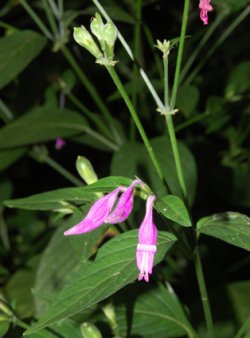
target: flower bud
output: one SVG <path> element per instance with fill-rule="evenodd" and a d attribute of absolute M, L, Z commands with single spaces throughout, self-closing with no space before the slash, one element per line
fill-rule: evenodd
<path fill-rule="evenodd" d="M 94 56 L 98 59 L 104 57 L 90 34 L 89 33 L 84 26 L 80 26 L 82 27 L 75 27 L 74 30 L 73 36 L 76 42 L 80 45 L 85 48 Z"/>
<path fill-rule="evenodd" d="M 98 178 L 90 162 L 87 158 L 82 156 L 78 156 L 77 159 L 76 163 L 76 167 L 78 172 L 81 177 L 88 185 L 93 183 L 97 181 L 98 179 Z"/>
<path fill-rule="evenodd" d="M 96 326 L 94 324 L 85 322 L 86 323 L 81 324 L 80 331 L 81 329 L 81 334 L 83 338 L 102 338 L 102 336 L 100 332 Z"/>

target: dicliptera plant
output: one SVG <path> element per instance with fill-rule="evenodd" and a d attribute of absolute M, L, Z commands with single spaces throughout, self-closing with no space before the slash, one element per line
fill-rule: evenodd
<path fill-rule="evenodd" d="M 132 5 L 135 14 L 134 45 L 133 49 L 111 14 L 113 2 L 92 1 L 95 13 L 87 25 L 76 25 L 73 30 L 74 48 L 79 48 L 77 58 L 91 57 L 96 76 L 102 78 L 103 70 L 107 72 L 116 90 L 113 96 L 122 100 L 122 116 L 114 116 L 109 109 L 110 102 L 106 103 L 88 78 L 88 69 L 82 69 L 66 44 L 71 35 L 68 25 L 82 13 L 64 11 L 63 1 L 41 1 L 39 6 L 44 9 L 50 28 L 44 24 L 28 1 L 20 0 L 22 6 L 40 29 L 44 36 L 30 31 L 18 32 L 6 39 L 15 46 L 15 39 L 18 34 L 35 41 L 39 50 L 30 53 L 31 60 L 43 49 L 48 40 L 52 42 L 52 49 L 64 57 L 96 106 L 98 113 L 94 113 L 82 100 L 73 95 L 65 75 L 56 80 L 54 87 L 60 92 L 60 108 L 55 108 L 50 102 L 13 121 L 8 109 L 4 106 L 5 125 L 0 132 L 0 138 L 3 142 L 0 151 L 18 151 L 6 167 L 25 154 L 39 162 L 47 164 L 76 186 L 49 191 L 23 198 L 5 200 L 4 205 L 11 208 L 56 212 L 57 218 L 51 221 L 58 225 L 50 241 L 39 258 L 34 287 L 35 309 L 27 318 L 20 316 L 13 303 L 8 303 L 8 291 L 0 299 L 0 331 L 7 332 L 13 324 L 24 329 L 24 335 L 47 337 L 130 337 L 210 337 L 222 337 L 248 338 L 250 319 L 249 305 L 244 308 L 244 319 L 221 331 L 216 316 L 214 296 L 208 292 L 201 255 L 206 256 L 203 241 L 210 237 L 218 239 L 230 245 L 250 251 L 250 217 L 238 211 L 221 211 L 199 218 L 193 208 L 197 171 L 194 158 L 185 144 L 177 140 L 177 132 L 200 121 L 208 134 L 223 127 L 228 121 L 218 119 L 216 124 L 208 124 L 208 115 L 216 120 L 218 112 L 190 116 L 196 105 L 197 88 L 190 84 L 211 56 L 233 30 L 246 18 L 250 10 L 248 5 L 210 48 L 200 63 L 193 65 L 201 49 L 205 46 L 211 35 L 230 11 L 225 3 L 214 22 L 214 13 L 221 6 L 220 1 L 203 0 L 197 1 L 184 0 L 180 36 L 174 39 L 154 40 L 149 28 L 142 21 L 142 0 L 135 0 Z M 57 150 L 63 152 L 71 141 L 81 142 L 82 133 L 91 139 L 83 139 L 81 144 L 90 144 L 94 149 L 98 143 L 101 150 L 112 152 L 111 175 L 99 179 L 95 171 L 98 164 L 94 164 L 81 154 L 76 158 L 76 168 L 80 177 L 76 177 L 52 158 L 43 143 L 53 141 Z M 200 11 L 200 27 L 207 26 L 195 50 L 183 62 L 185 46 L 189 39 L 188 24 L 189 15 L 192 6 Z M 140 43 L 142 28 L 155 51 L 155 63 L 161 82 L 161 86 L 144 70 Z M 231 138 L 235 130 L 228 128 L 225 137 L 231 140 L 231 153 L 224 156 L 223 161 L 235 168 L 237 161 L 242 162 L 250 161 L 250 157 L 243 149 L 246 136 L 234 143 Z M 180 278 L 187 266 L 194 270 L 196 279 L 190 287 L 199 296 L 197 302 L 189 309 L 184 303 L 188 297 L 180 290 L 183 284 L 189 285 L 189 280 Z M 243 84 L 238 94 L 236 88 L 228 87 L 225 101 L 221 102 L 218 97 L 213 97 L 207 109 L 214 104 L 222 108 L 229 103 L 240 101 L 246 91 Z M 145 100 L 145 112 L 151 111 L 153 124 L 160 124 L 158 138 L 150 138 L 156 127 L 148 128 L 138 104 Z M 83 114 L 65 109 L 65 98 Z M 182 111 L 189 119 L 176 126 L 176 120 Z M 8 250 L 8 238 L 5 225 L 2 231 L 4 244 Z M 6 74 L 6 83 L 21 71 L 17 65 L 9 78 Z M 130 76 L 131 83 L 124 85 L 122 71 Z M 127 64 L 123 64 L 123 55 L 128 54 Z M 145 90 L 154 101 L 145 99 Z M 17 131 L 22 129 L 23 135 L 16 137 Z M 124 116 L 129 122 L 123 127 Z M 174 290 L 181 292 L 179 298 Z M 118 43 L 121 50 L 116 53 Z M 246 67 L 249 74 L 249 63 Z"/>

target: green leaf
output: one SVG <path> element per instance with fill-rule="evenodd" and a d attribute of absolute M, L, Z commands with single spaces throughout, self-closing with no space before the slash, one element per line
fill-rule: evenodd
<path fill-rule="evenodd" d="M 57 137 L 64 137 L 71 136 L 77 133 L 84 132 L 88 127 L 85 118 L 78 113 L 67 109 L 57 109 L 45 106 L 34 109 L 34 110 L 2 128 L 0 131 L 0 149 L 15 147 L 57 139 Z"/>
<path fill-rule="evenodd" d="M 159 195 L 166 195 L 166 191 L 154 168 L 145 148 L 141 143 L 130 142 L 121 147 L 113 156 L 111 167 L 111 171 L 112 175 L 122 175 L 133 178 L 137 176 L 146 182 Z M 165 178 L 171 190 L 171 194 L 175 195 L 182 196 L 179 184 L 174 160 L 170 143 L 167 137 L 160 137 L 151 140 L 152 146 L 160 163 Z M 196 187 L 196 181 L 197 177 L 196 166 L 194 158 L 186 146 L 182 143 L 178 142 L 181 157 L 183 166 L 184 176 L 187 187 L 188 195 L 188 199 L 191 205 L 194 198 Z"/>
<path fill-rule="evenodd" d="M 0 75 L 1 73 L 0 82 L 0 89 L 2 88 L 16 77 L 19 73 L 23 71 L 28 64 L 42 51 L 46 44 L 46 39 L 41 35 L 32 31 L 27 30 L 15 32 L 11 35 L 0 39 Z"/>
<path fill-rule="evenodd" d="M 250 219 L 245 215 L 235 212 L 227 212 L 225 213 L 215 214 L 211 216 L 205 217 L 198 221 L 197 226 L 197 230 L 198 232 L 218 238 L 228 243 L 250 251 Z"/>
<path fill-rule="evenodd" d="M 249 91 L 250 87 L 250 61 L 246 61 L 241 63 L 234 68 L 231 72 L 226 84 L 225 95 L 228 99 L 233 99 L 231 100 L 237 99 L 237 96 L 244 93 L 245 92 Z"/>
<path fill-rule="evenodd" d="M 102 235 L 106 230 L 108 226 L 103 226 L 91 232 L 78 236 L 67 237 L 63 235 L 63 232 L 79 222 L 84 218 L 84 213 L 77 211 L 65 222 L 64 220 L 60 227 L 56 230 L 41 257 L 37 271 L 35 280 L 34 293 L 36 312 L 37 316 L 38 316 L 47 311 L 53 300 L 55 294 L 59 292 L 66 284 L 70 282 L 75 272 L 79 270 L 80 266 L 89 259 L 88 258 L 96 251 L 96 244 L 100 239 Z"/>
<path fill-rule="evenodd" d="M 178 91 L 177 101 L 176 105 L 178 109 L 180 109 L 184 116 L 188 117 L 193 114 L 195 113 L 199 99 L 199 92 L 196 86 L 192 85 L 188 85 L 188 86 L 181 87 Z"/>
<path fill-rule="evenodd" d="M 192 226 L 190 218 L 187 210 L 183 202 L 178 196 L 171 195 L 167 195 L 156 201 L 156 209 L 165 217 L 185 227 L 189 227 Z"/>
<path fill-rule="evenodd" d="M 63 338 L 67 338 L 71 337 L 78 338 L 82 338 L 81 332 L 80 329 L 80 325 L 79 323 L 69 319 L 67 319 L 59 322 L 52 326 L 47 330 L 47 329 L 42 330 L 38 333 L 34 333 L 30 335 L 30 338 L 40 338 L 44 337 L 49 338 L 59 338 L 57 337 Z"/>
<path fill-rule="evenodd" d="M 73 210 L 73 204 L 79 205 L 96 200 L 95 192 L 102 192 L 104 193 L 109 192 L 121 185 L 129 186 L 132 180 L 124 177 L 114 177 L 110 176 L 99 180 L 91 185 L 85 186 L 78 188 L 64 188 L 27 197 L 13 200 L 8 200 L 3 203 L 10 208 L 18 208 L 32 210 L 55 210 L 64 208 L 68 208 Z"/>
<path fill-rule="evenodd" d="M 18 148 L 5 150 L 0 151 L 0 172 L 4 170 L 14 163 L 15 162 L 25 154 L 28 148 L 22 147 Z"/>
<path fill-rule="evenodd" d="M 227 286 L 228 299 L 229 298 L 236 317 L 239 323 L 243 324 L 249 317 L 250 313 L 250 304 L 249 300 L 250 290 L 250 280 L 244 280 L 246 281 L 242 281 L 231 283 Z"/>
<path fill-rule="evenodd" d="M 17 199 L 13 200 L 8 200 L 3 203 L 10 208 L 16 208 L 32 210 L 48 210 L 67 209 L 74 209 L 74 204 L 79 205 L 84 204 L 88 202 L 96 200 L 96 195 L 91 192 L 86 192 L 83 187 L 81 188 L 64 188 L 52 191 L 34 195 L 24 198 Z"/>
<path fill-rule="evenodd" d="M 0 338 L 4 337 L 8 330 L 10 325 L 9 321 L 5 320 L 7 321 L 0 321 Z"/>
<path fill-rule="evenodd" d="M 34 315 L 34 307 L 33 298 L 31 292 L 34 282 L 34 275 L 32 271 L 26 270 L 19 270 L 14 274 L 13 274 L 11 278 L 8 282 L 4 288 L 5 292 L 10 303 L 14 302 L 15 306 L 15 311 L 20 318 L 26 318 L 30 317 Z"/>
<path fill-rule="evenodd" d="M 121 336 L 128 336 L 128 330 L 129 332 L 129 336 L 138 336 L 148 338 L 155 337 L 159 338 L 176 337 L 184 336 L 186 332 L 189 338 L 196 337 L 193 329 L 188 320 L 180 302 L 174 292 L 171 288 L 168 289 L 161 287 L 150 289 L 149 287 L 143 288 L 143 294 L 141 290 L 142 286 L 134 288 L 129 288 L 129 296 L 127 293 L 125 300 L 125 306 L 121 305 L 116 308 L 116 316 Z M 131 318 L 132 326 L 128 328 L 127 317 L 127 313 L 131 313 Z M 131 298 L 131 292 L 133 292 L 133 296 Z"/>
<path fill-rule="evenodd" d="M 138 231 L 131 230 L 108 241 L 99 251 L 96 260 L 83 265 L 67 287 L 61 292 L 52 306 L 44 316 L 32 327 L 25 334 L 29 334 L 41 329 L 60 320 L 71 316 L 108 297 L 129 283 L 133 282 L 136 278 L 138 274 L 135 258 L 138 235 Z M 158 245 L 155 263 L 159 263 L 173 244 L 175 240 L 174 236 L 166 232 L 159 232 Z"/>
<path fill-rule="evenodd" d="M 13 188 L 11 182 L 7 180 L 3 180 L 5 181 L 0 182 L 0 209 L 1 211 L 1 206 L 4 200 L 10 197 L 12 193 Z"/>

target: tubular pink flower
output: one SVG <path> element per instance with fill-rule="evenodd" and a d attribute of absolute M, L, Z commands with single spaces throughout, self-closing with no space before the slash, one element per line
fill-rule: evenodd
<path fill-rule="evenodd" d="M 105 196 L 97 200 L 92 206 L 84 219 L 79 223 L 68 230 L 64 232 L 64 235 L 77 235 L 85 233 L 93 230 L 103 224 L 105 220 L 110 213 L 116 201 L 118 195 L 120 191 L 124 191 L 126 188 L 120 186 Z"/>
<path fill-rule="evenodd" d="M 58 150 L 62 149 L 65 145 L 66 144 L 65 140 L 61 138 L 57 138 L 55 142 L 55 148 Z"/>
<path fill-rule="evenodd" d="M 157 250 L 156 246 L 157 240 L 157 229 L 153 221 L 153 207 L 155 199 L 155 195 L 150 195 L 147 200 L 146 207 L 146 213 L 143 221 L 139 229 L 137 250 L 136 255 L 137 266 L 139 270 L 139 274 L 138 279 L 140 282 L 143 278 L 147 283 L 149 280 L 149 274 L 152 274 L 153 264 L 154 260 L 154 256 Z"/>
<path fill-rule="evenodd" d="M 130 214 L 133 208 L 134 202 L 134 190 L 136 185 L 138 184 L 142 184 L 142 183 L 139 179 L 135 179 L 132 183 L 123 193 L 119 199 L 119 200 L 113 212 L 105 219 L 105 223 L 116 224 L 124 221 Z"/>
<path fill-rule="evenodd" d="M 212 11 L 213 9 L 212 5 L 210 4 L 211 0 L 200 0 L 199 6 L 200 10 L 200 17 L 204 24 L 205 25 L 209 24 L 208 23 L 208 12 Z"/>

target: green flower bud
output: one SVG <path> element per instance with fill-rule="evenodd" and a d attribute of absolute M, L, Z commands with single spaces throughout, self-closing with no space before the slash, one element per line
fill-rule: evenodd
<path fill-rule="evenodd" d="M 99 41 L 103 41 L 104 40 L 103 36 L 102 32 L 103 33 L 104 24 L 103 23 L 102 18 L 99 13 L 96 13 L 94 18 L 92 20 L 90 26 L 91 32 L 96 36 Z"/>
<path fill-rule="evenodd" d="M 80 330 L 83 338 L 102 338 L 102 336 L 100 332 L 96 326 L 94 324 L 85 322 L 86 323 L 81 324 Z"/>
<path fill-rule="evenodd" d="M 104 25 L 101 17 L 97 12 L 96 14 L 90 25 L 91 31 L 97 38 L 100 43 L 101 47 L 101 48 L 104 54 L 104 58 L 106 58 L 110 60 L 112 60 L 114 56 L 114 45 L 117 38 L 117 30 L 115 26 L 112 22 L 108 22 Z M 97 63 L 105 64 L 105 62 L 101 61 Z"/>
<path fill-rule="evenodd" d="M 75 27 L 74 30 L 73 36 L 76 42 L 80 45 L 85 48 L 94 56 L 98 59 L 104 57 L 90 34 L 89 33 L 84 26 L 80 26 L 82 27 Z"/>
<path fill-rule="evenodd" d="M 164 41 L 162 42 L 158 40 L 157 39 L 157 43 L 156 47 L 163 53 L 163 58 L 164 58 L 168 57 L 171 47 L 171 42 L 164 39 Z"/>
<path fill-rule="evenodd" d="M 107 22 L 109 23 L 106 23 L 103 30 L 103 34 L 105 42 L 113 49 L 114 47 L 115 42 L 117 38 L 117 29 L 115 25 L 111 22 Z"/>
<path fill-rule="evenodd" d="M 77 157 L 76 166 L 77 170 L 79 174 L 82 178 L 87 184 L 91 184 L 97 181 L 98 179 L 98 178 L 90 162 L 86 157 L 79 156 Z"/>

